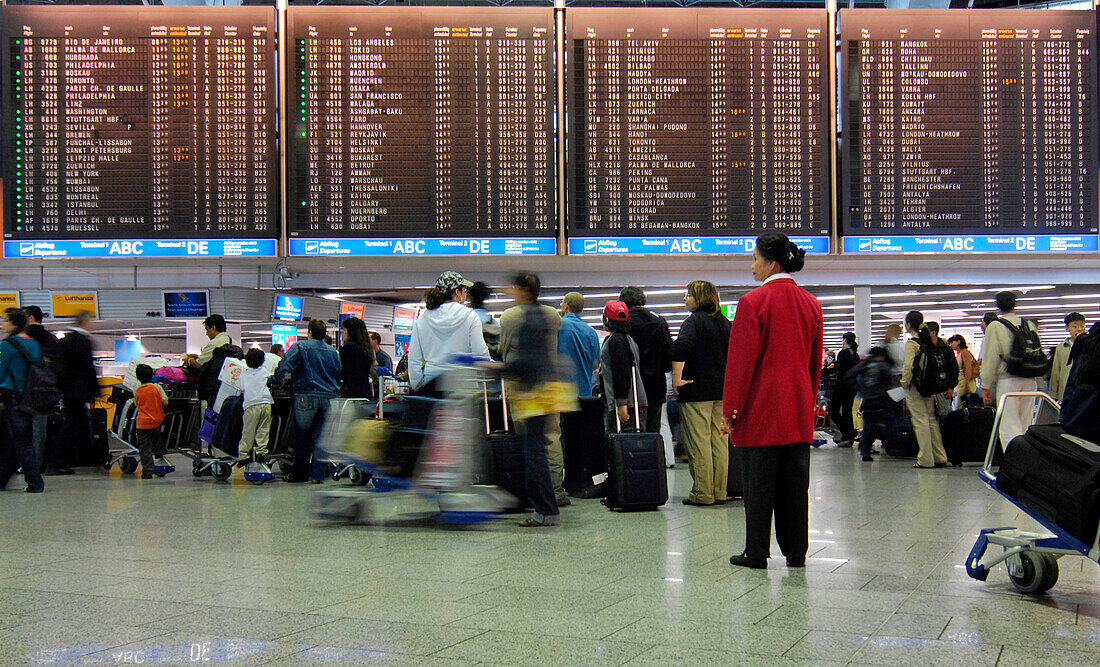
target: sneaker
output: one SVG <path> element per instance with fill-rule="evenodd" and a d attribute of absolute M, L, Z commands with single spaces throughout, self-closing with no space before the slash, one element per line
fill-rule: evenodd
<path fill-rule="evenodd" d="M 565 507 L 571 505 L 571 501 L 568 496 L 564 496 L 555 500 L 558 507 Z"/>
<path fill-rule="evenodd" d="M 24 488 L 24 492 L 27 493 L 43 493 L 44 489 L 40 488 L 41 489 L 32 489 L 28 486 Z"/>
<path fill-rule="evenodd" d="M 714 503 L 702 503 L 694 501 L 688 498 L 684 498 L 681 502 L 685 505 L 691 506 L 708 507 Z"/>

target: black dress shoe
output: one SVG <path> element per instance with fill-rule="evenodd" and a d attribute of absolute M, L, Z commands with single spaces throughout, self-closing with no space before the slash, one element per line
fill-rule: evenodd
<path fill-rule="evenodd" d="M 934 463 L 934 468 L 945 468 L 947 464 L 944 462 L 937 462 L 939 463 Z"/>
<path fill-rule="evenodd" d="M 730 564 L 737 566 L 755 569 L 767 569 L 767 559 L 760 559 L 752 558 L 743 553 L 730 557 Z"/>
<path fill-rule="evenodd" d="M 685 505 L 691 506 L 708 507 L 714 503 L 708 503 L 710 504 L 696 502 L 688 498 L 684 498 L 681 502 Z"/>
<path fill-rule="evenodd" d="M 787 566 L 790 568 L 801 568 L 805 567 L 806 560 L 803 556 L 802 558 L 787 558 Z"/>

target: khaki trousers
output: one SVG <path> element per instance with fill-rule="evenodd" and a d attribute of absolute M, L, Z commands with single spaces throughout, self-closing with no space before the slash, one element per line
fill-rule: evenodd
<path fill-rule="evenodd" d="M 935 397 L 923 397 L 916 389 L 909 389 L 906 394 L 906 404 L 910 413 L 913 429 L 919 446 L 918 465 L 925 467 L 931 467 L 937 463 L 946 463 L 947 459 L 943 444 L 935 406 Z"/>
<path fill-rule="evenodd" d="M 688 454 L 689 469 L 693 479 L 693 487 L 688 497 L 693 502 L 708 504 L 726 499 L 729 458 L 729 438 L 720 431 L 723 420 L 721 401 L 681 402 L 681 436 Z"/>
<path fill-rule="evenodd" d="M 256 454 L 266 456 L 268 452 L 269 437 L 271 425 L 271 404 L 265 404 L 251 406 L 244 410 L 242 434 L 238 454 L 240 458 L 248 457 L 255 443 Z"/>
<path fill-rule="evenodd" d="M 548 417 L 546 421 L 546 447 L 552 485 L 556 498 L 559 502 L 568 497 L 563 487 L 564 471 L 564 459 L 561 441 L 561 424 L 560 415 L 554 414 Z"/>

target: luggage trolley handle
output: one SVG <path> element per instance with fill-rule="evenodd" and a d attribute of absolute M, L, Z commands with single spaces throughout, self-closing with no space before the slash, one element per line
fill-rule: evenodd
<path fill-rule="evenodd" d="M 637 379 L 636 366 L 631 365 L 631 382 L 634 401 L 634 412 L 635 430 L 641 433 L 640 418 L 640 405 L 637 388 Z M 616 409 L 615 419 L 618 432 L 622 433 L 622 424 L 618 417 Z"/>
<path fill-rule="evenodd" d="M 490 421 L 490 415 L 488 403 L 488 394 L 487 392 L 488 380 L 482 382 L 483 386 L 483 399 L 486 430 L 487 435 L 491 435 L 492 431 Z M 501 383 L 501 391 L 504 431 L 509 431 L 509 416 L 507 406 L 504 381 L 502 378 Z"/>
<path fill-rule="evenodd" d="M 1021 399 L 1025 398 L 1038 399 L 1045 405 L 1049 405 L 1056 411 L 1060 411 L 1060 405 L 1055 399 L 1045 392 L 1037 391 L 1033 392 L 1008 392 L 1002 395 L 999 400 L 985 459 L 980 475 L 988 481 L 994 481 L 996 476 L 992 471 L 992 466 L 995 450 L 999 437 L 999 429 L 1003 416 L 1006 403 L 1011 399 Z M 1007 449 L 1008 443 L 1001 443 L 1003 449 Z"/>

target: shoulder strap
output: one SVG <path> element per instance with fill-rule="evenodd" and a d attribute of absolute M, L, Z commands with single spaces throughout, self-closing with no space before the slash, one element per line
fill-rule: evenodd
<path fill-rule="evenodd" d="M 31 366 L 35 363 L 31 358 L 29 354 L 23 346 L 23 344 L 13 335 L 4 340 L 6 340 L 11 342 L 23 358 L 29 368 Z"/>

